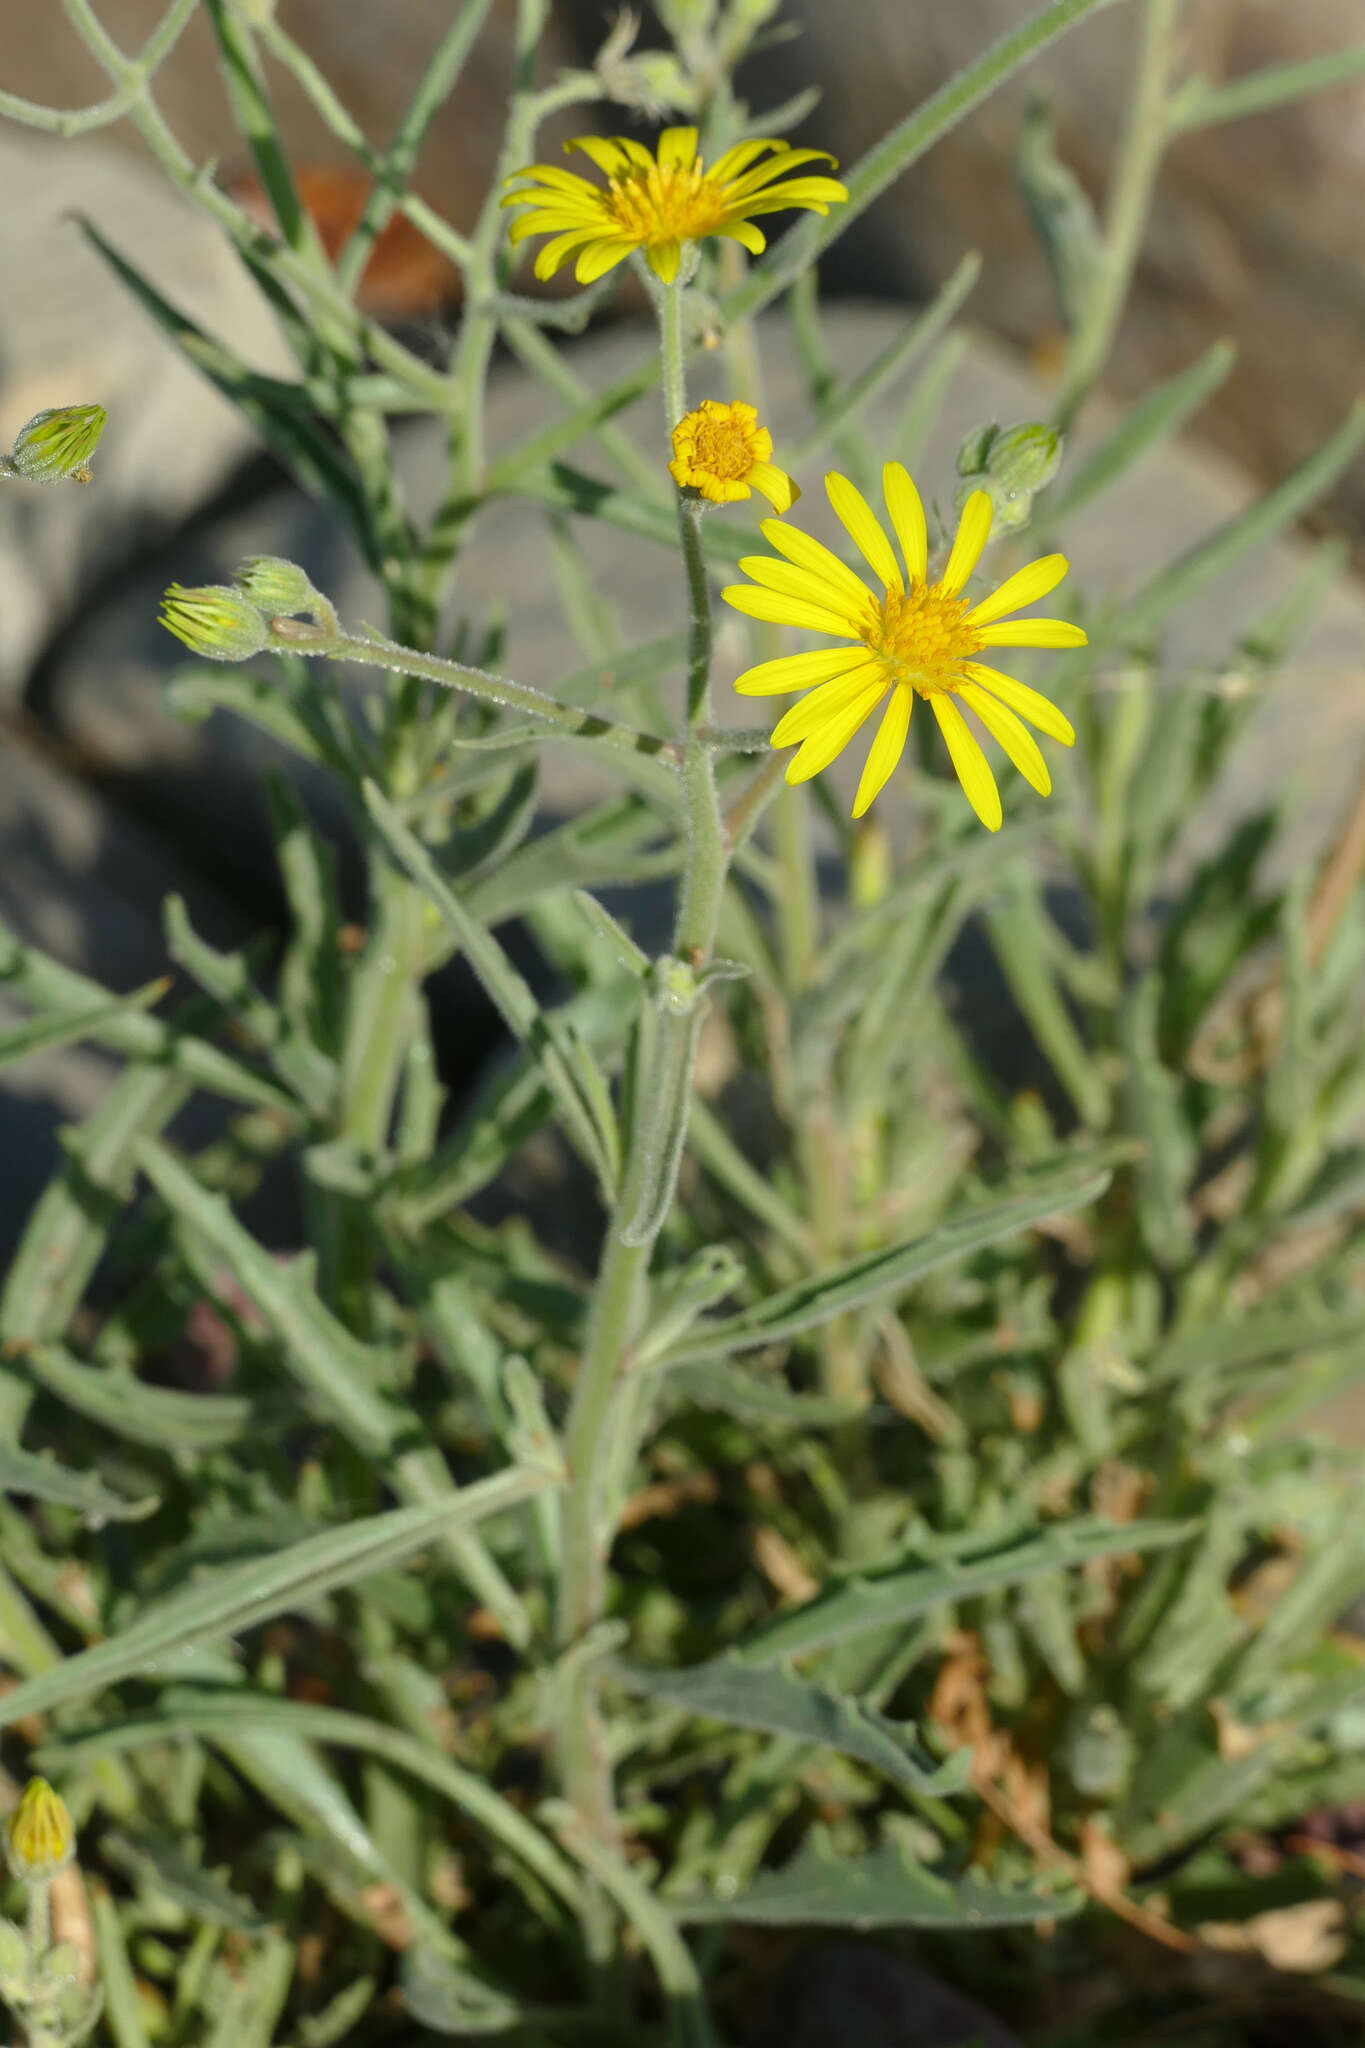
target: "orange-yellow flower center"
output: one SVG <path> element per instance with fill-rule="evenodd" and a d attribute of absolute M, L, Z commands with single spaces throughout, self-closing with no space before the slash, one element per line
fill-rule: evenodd
<path fill-rule="evenodd" d="M 905 594 L 887 589 L 862 637 L 869 651 L 885 660 L 894 682 L 912 684 L 921 695 L 956 692 L 967 679 L 961 670 L 983 645 L 979 633 L 966 623 L 970 600 L 948 594 L 936 585 L 917 585 Z"/>
<path fill-rule="evenodd" d="M 755 455 L 749 432 L 741 421 L 731 416 L 726 418 L 702 417 L 696 428 L 690 453 L 690 460 L 694 468 L 706 470 L 721 480 L 736 481 L 747 475 L 754 465 Z"/>
<path fill-rule="evenodd" d="M 644 246 L 674 240 L 698 239 L 710 234 L 725 217 L 726 210 L 719 187 L 709 181 L 699 159 L 685 167 L 675 164 L 632 165 L 612 177 L 605 198 L 605 205 L 623 233 Z"/>

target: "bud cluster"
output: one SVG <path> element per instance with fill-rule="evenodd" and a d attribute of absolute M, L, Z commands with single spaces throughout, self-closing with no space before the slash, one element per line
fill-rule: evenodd
<path fill-rule="evenodd" d="M 284 558 L 260 556 L 242 562 L 234 585 L 170 586 L 163 596 L 160 622 L 194 653 L 207 660 L 242 662 L 276 644 L 298 646 L 336 632 L 336 615 L 328 600 L 316 590 L 302 568 Z M 299 614 L 309 614 L 316 627 L 291 626 Z"/>
<path fill-rule="evenodd" d="M 957 471 L 963 481 L 957 496 L 958 510 L 974 490 L 985 490 L 994 507 L 994 525 L 997 530 L 1018 531 L 1030 521 L 1033 496 L 1051 481 L 1060 463 L 1064 439 L 1056 429 L 1034 421 L 1003 430 L 992 423 L 975 429 L 963 440 L 957 455 Z"/>

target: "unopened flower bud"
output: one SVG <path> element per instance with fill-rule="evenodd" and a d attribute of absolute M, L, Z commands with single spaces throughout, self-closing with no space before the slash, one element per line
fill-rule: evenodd
<path fill-rule="evenodd" d="M 246 559 L 239 567 L 236 576 L 238 588 L 251 605 L 268 617 L 316 613 L 323 601 L 303 570 L 285 558 L 265 556 Z"/>
<path fill-rule="evenodd" d="M 50 1880 L 71 1861 L 75 1851 L 75 1829 L 65 1803 L 46 1780 L 35 1776 L 29 1782 L 8 1824 L 7 1851 L 10 1868 L 16 1878 L 30 1883 Z"/>
<path fill-rule="evenodd" d="M 8 471 L 29 481 L 53 482 L 65 479 L 89 483 L 93 473 L 89 464 L 106 423 L 106 410 L 98 404 L 84 404 L 45 410 L 32 417 L 22 429 L 5 466 Z"/>
<path fill-rule="evenodd" d="M 956 466 L 959 477 L 976 480 L 986 472 L 991 449 L 1001 433 L 999 427 L 992 422 L 973 429 L 963 440 L 957 453 Z"/>
<path fill-rule="evenodd" d="M 184 587 L 172 584 L 163 596 L 160 622 L 195 654 L 215 661 L 243 661 L 264 650 L 270 643 L 270 634 L 262 614 L 238 590 L 225 586 Z"/>
<path fill-rule="evenodd" d="M 1063 443 L 1061 435 L 1056 429 L 1040 423 L 1029 423 L 1013 427 L 999 434 L 989 449 L 988 467 L 991 477 L 1012 493 L 1034 493 L 1052 481 L 1061 460 Z"/>

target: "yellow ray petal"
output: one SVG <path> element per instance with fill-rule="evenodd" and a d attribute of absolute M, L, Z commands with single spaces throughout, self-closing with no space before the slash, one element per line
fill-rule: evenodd
<path fill-rule="evenodd" d="M 770 141 L 752 138 L 733 146 L 718 159 L 707 174 L 710 179 L 718 183 L 725 183 L 737 180 L 746 169 L 760 156 L 774 146 Z"/>
<path fill-rule="evenodd" d="M 908 734 L 914 699 L 914 689 L 903 685 L 895 688 L 869 752 L 857 790 L 852 810 L 854 819 L 862 816 L 885 785 L 901 759 Z"/>
<path fill-rule="evenodd" d="M 807 781 L 828 767 L 855 735 L 882 697 L 885 685 L 875 680 L 837 716 L 832 718 L 816 733 L 802 743 L 786 770 L 785 779 L 791 784 Z"/>
<path fill-rule="evenodd" d="M 834 158 L 827 152 L 814 149 L 793 149 L 777 146 L 777 152 L 764 164 L 755 168 L 739 181 L 738 189 L 745 192 L 756 191 L 776 177 L 785 177 L 800 164 L 820 160 L 834 164 Z M 711 175 L 718 175 L 720 168 L 718 164 Z"/>
<path fill-rule="evenodd" d="M 877 682 L 884 691 L 888 681 L 883 664 L 878 661 L 862 662 L 844 675 L 837 677 L 810 691 L 803 699 L 784 714 L 771 734 L 771 745 L 778 747 L 804 741 L 816 734 L 832 719 L 840 716 L 855 700 L 860 698 Z"/>
<path fill-rule="evenodd" d="M 893 461 L 883 467 L 883 489 L 887 508 L 913 584 L 923 584 L 927 577 L 927 536 L 925 514 L 920 496 L 904 465 Z"/>
<path fill-rule="evenodd" d="M 681 169 L 688 169 L 695 159 L 697 151 L 698 131 L 695 127 L 680 126 L 665 129 L 659 137 L 657 147 L 657 159 L 660 165 L 671 165 Z"/>
<path fill-rule="evenodd" d="M 594 136 L 587 136 L 568 140 L 564 146 L 567 151 L 578 150 L 585 154 L 608 177 L 615 175 L 626 167 L 630 159 L 623 141 Z"/>
<path fill-rule="evenodd" d="M 601 190 L 580 174 L 557 166 L 534 164 L 516 175 L 564 193 L 590 197 L 600 202 Z M 512 193 L 510 197 L 514 203 L 522 194 Z"/>
<path fill-rule="evenodd" d="M 857 640 L 859 636 L 846 618 L 815 604 L 751 584 L 726 587 L 722 592 L 723 599 L 734 609 L 749 617 L 823 633 L 845 640 Z"/>
<path fill-rule="evenodd" d="M 884 587 L 900 592 L 904 590 L 903 578 L 893 550 L 882 528 L 856 486 L 840 474 L 831 471 L 825 478 L 826 489 L 832 508 L 855 542 L 874 574 Z"/>
<path fill-rule="evenodd" d="M 650 267 L 663 283 L 672 283 L 677 277 L 681 261 L 682 244 L 676 237 L 668 240 L 647 245 L 646 256 Z"/>
<path fill-rule="evenodd" d="M 930 695 L 929 700 L 948 748 L 953 765 L 965 794 L 982 823 L 993 832 L 1000 828 L 1003 816 L 998 788 L 981 748 L 950 696 L 936 691 Z"/>
<path fill-rule="evenodd" d="M 748 695 L 786 694 L 830 680 L 863 661 L 863 649 L 858 646 L 845 645 L 775 658 L 752 667 L 736 678 L 733 687 L 738 694 Z"/>
<path fill-rule="evenodd" d="M 869 587 L 829 549 L 801 529 L 785 526 L 776 520 L 764 520 L 760 528 L 766 540 L 796 566 L 837 589 L 858 616 L 865 607 L 878 602 Z"/>
<path fill-rule="evenodd" d="M 737 219 L 715 229 L 714 233 L 718 238 L 732 239 L 740 243 L 753 254 L 761 255 L 767 247 L 766 237 L 760 229 L 746 220 Z"/>
<path fill-rule="evenodd" d="M 972 708 L 986 728 L 999 743 L 1012 763 L 1039 794 L 1046 796 L 1051 793 L 1052 784 L 1047 764 L 1035 740 L 1015 714 L 979 684 L 968 682 L 959 691 L 959 700 Z"/>
<path fill-rule="evenodd" d="M 1013 678 L 983 664 L 969 663 L 964 666 L 968 676 L 1008 705 L 1042 732 L 1068 746 L 1073 745 L 1076 737 L 1073 727 L 1061 711 L 1039 692 Z"/>
<path fill-rule="evenodd" d="M 790 476 L 772 463 L 760 460 L 753 463 L 746 480 L 768 499 L 778 514 L 785 513 L 801 495 L 800 488 Z"/>
<path fill-rule="evenodd" d="M 1065 556 L 1055 553 L 1038 559 L 1017 571 L 967 614 L 967 624 L 983 626 L 1037 601 L 1051 592 L 1067 575 L 1069 563 Z"/>
<path fill-rule="evenodd" d="M 591 219 L 565 211 L 551 212 L 547 209 L 535 211 L 520 218 L 509 229 L 509 241 L 513 246 L 530 237 L 543 234 L 559 234 L 567 231 L 578 235 L 596 237 L 601 234 L 603 224 L 600 217 Z"/>
<path fill-rule="evenodd" d="M 820 577 L 804 567 L 766 557 L 742 557 L 738 565 L 741 571 L 766 588 L 806 602 L 814 603 L 836 614 L 852 628 L 859 627 L 864 605 L 850 600 L 839 586 Z"/>
<path fill-rule="evenodd" d="M 613 238 L 591 243 L 579 255 L 575 268 L 576 281 L 584 285 L 594 282 L 624 260 L 630 253 L 631 243 Z"/>
<path fill-rule="evenodd" d="M 742 196 L 734 204 L 748 215 L 776 212 L 798 207 L 824 213 L 830 205 L 843 202 L 847 197 L 847 189 L 833 179 L 812 178 L 781 183 L 765 187 L 755 196 Z"/>
<path fill-rule="evenodd" d="M 958 595 L 975 569 L 990 533 L 993 514 L 992 501 L 986 492 L 978 490 L 970 495 L 963 509 L 947 565 L 940 581 L 940 587 L 949 595 Z"/>
<path fill-rule="evenodd" d="M 534 267 L 534 276 L 543 281 L 552 276 L 570 254 L 587 243 L 599 240 L 600 227 L 594 226 L 574 230 L 558 237 L 543 246 L 536 256 Z"/>
<path fill-rule="evenodd" d="M 1042 618 L 1029 618 L 987 625 L 979 630 L 979 638 L 982 645 L 1054 648 L 1080 647 L 1088 644 L 1088 636 L 1080 627 L 1064 621 Z"/>

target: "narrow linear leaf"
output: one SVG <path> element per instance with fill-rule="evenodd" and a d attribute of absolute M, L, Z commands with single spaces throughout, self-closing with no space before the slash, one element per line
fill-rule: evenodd
<path fill-rule="evenodd" d="M 388 1362 L 382 1350 L 361 1343 L 320 1300 L 306 1272 L 271 1257 L 239 1223 L 224 1198 L 207 1190 L 165 1146 L 149 1142 L 137 1146 L 137 1163 L 172 1210 L 222 1259 L 281 1341 L 293 1372 L 335 1419 L 357 1449 L 386 1471 L 394 1488 L 409 1501 L 429 1508 L 456 1499 L 455 1484 L 439 1452 L 427 1445 L 427 1433 L 415 1412 L 382 1388 Z M 443 1533 L 443 1544 L 480 1599 L 498 1615 L 512 1642 L 525 1644 L 530 1625 L 518 1598 L 477 1535 L 456 1520 Z"/>
<path fill-rule="evenodd" d="M 125 1373 L 85 1364 L 56 1344 L 23 1345 L 15 1354 L 20 1368 L 74 1412 L 128 1440 L 161 1450 L 204 1452 L 237 1442 L 259 1418 L 248 1399 L 230 1395 L 192 1393 L 150 1384 Z"/>
<path fill-rule="evenodd" d="M 841 384 L 825 398 L 818 422 L 784 459 L 784 466 L 795 473 L 814 460 L 846 422 L 857 419 L 876 397 L 896 381 L 949 326 L 974 288 L 981 271 L 981 257 L 969 251 L 928 305 L 896 335 L 860 373 Z"/>
<path fill-rule="evenodd" d="M 576 1911 L 582 1899 L 576 1874 L 541 1831 L 491 1786 L 485 1774 L 468 1770 L 428 1743 L 358 1713 L 247 1691 L 244 1687 L 201 1691 L 178 1686 L 163 1694 L 155 1714 L 104 1724 L 86 1735 L 77 1731 L 45 1746 L 43 1756 L 55 1769 L 89 1764 L 97 1755 L 151 1746 L 187 1736 L 210 1741 L 249 1733 L 285 1736 L 378 1757 L 421 1782 L 461 1811 L 534 1871 L 554 1894 Z"/>
<path fill-rule="evenodd" d="M 513 1035 L 536 1053 L 546 1082 L 554 1094 L 570 1135 L 593 1166 L 609 1192 L 614 1190 L 619 1154 L 619 1133 L 601 1124 L 599 1104 L 607 1098 L 606 1082 L 596 1071 L 585 1087 L 584 1064 L 596 1065 L 582 1040 L 569 1044 L 552 1015 L 544 1011 L 499 944 L 449 888 L 426 849 L 406 827 L 375 784 L 365 782 L 365 801 L 370 814 L 396 861 L 437 908 Z"/>
<path fill-rule="evenodd" d="M 764 1667 L 755 1667 L 730 1654 L 686 1670 L 655 1670 L 613 1661 L 608 1674 L 627 1691 L 663 1700 L 696 1716 L 832 1748 L 867 1764 L 906 1789 L 941 1796 L 962 1789 L 970 1766 L 970 1754 L 963 1749 L 941 1764 L 918 1747 L 914 1724 L 893 1721 L 857 1700 Z"/>
<path fill-rule="evenodd" d="M 996 1887 L 973 1874 L 951 1882 L 908 1860 L 895 1843 L 885 1843 L 863 1857 L 843 1857 L 816 1840 L 780 1871 L 763 1873 L 731 1898 L 675 1902 L 674 1917 L 687 1924 L 811 1925 L 856 1927 L 903 1926 L 983 1929 L 1069 1916 L 1081 1910 L 1083 1895 L 1063 1885 Z"/>
<path fill-rule="evenodd" d="M 35 1455 L 7 1445 L 0 1445 L 0 1494 L 15 1494 L 78 1509 L 94 1527 L 105 1521 L 142 1520 L 160 1505 L 156 1495 L 135 1500 L 104 1487 L 95 1475 L 72 1470 L 45 1456 Z"/>
<path fill-rule="evenodd" d="M 1230 568 L 1248 552 L 1273 537 L 1323 496 L 1344 472 L 1365 444 L 1365 403 L 1358 402 L 1337 432 L 1272 490 L 1221 527 L 1156 576 L 1130 600 L 1120 616 L 1125 630 L 1151 628 Z"/>
<path fill-rule="evenodd" d="M 689 1364 L 776 1342 L 816 1326 L 845 1311 L 891 1293 L 903 1291 L 930 1272 L 1054 1216 L 1090 1205 L 1106 1190 L 1111 1177 L 1107 1171 L 1056 1182 L 1042 1190 L 959 1217 L 920 1239 L 868 1254 L 785 1289 L 740 1314 L 698 1326 L 659 1362 L 665 1367 Z"/>
<path fill-rule="evenodd" d="M 325 501 L 342 516 L 372 569 L 379 566 L 364 492 L 348 460 L 316 422 L 314 401 L 298 386 L 255 372 L 162 296 L 140 270 L 111 245 L 88 218 L 78 217 L 82 233 L 186 360 L 233 403 L 307 494 Z"/>
<path fill-rule="evenodd" d="M 70 1011 L 33 1018 L 9 1031 L 0 1034 L 0 1069 L 37 1052 L 74 1043 L 93 1037 L 123 1016 L 151 1008 L 165 995 L 171 985 L 169 979 L 158 979 L 127 995 L 95 1008 L 80 1006 Z"/>
<path fill-rule="evenodd" d="M 37 949 L 24 945 L 0 922 L 0 984 L 40 1011 L 110 1011 L 109 1015 L 91 1027 L 91 1036 L 122 1056 L 156 1063 L 182 1074 L 213 1093 L 251 1107 L 269 1107 L 295 1114 L 294 1099 L 275 1083 L 255 1073 L 177 1021 L 164 1021 L 124 1007 L 112 1013 L 110 994 L 101 985 L 49 958 Z"/>
<path fill-rule="evenodd" d="M 1046 1573 L 1074 1568 L 1092 1559 L 1165 1548 L 1188 1540 L 1199 1527 L 1193 1521 L 1150 1521 L 1125 1524 L 1086 1520 L 1014 1535 L 1001 1546 L 973 1557 L 944 1559 L 873 1577 L 850 1578 L 830 1585 L 805 1606 L 770 1623 L 738 1652 L 747 1663 L 763 1663 L 830 1645 L 875 1628 L 901 1624 L 927 1612 L 1002 1587 L 1023 1584 Z"/>
<path fill-rule="evenodd" d="M 18 1687 L 0 1701 L 0 1725 L 10 1726 L 29 1713 L 45 1713 L 87 1698 L 132 1676 L 160 1667 L 198 1644 L 226 1640 L 279 1614 L 312 1606 L 323 1597 L 404 1563 L 453 1527 L 471 1528 L 482 1518 L 507 1511 L 556 1483 L 548 1471 L 513 1469 L 477 1482 L 437 1507 L 403 1508 L 368 1517 L 292 1546 L 270 1558 L 258 1558 L 207 1576 L 190 1588 L 152 1607 L 126 1629 Z"/>
<path fill-rule="evenodd" d="M 1199 410 L 1231 373 L 1237 353 L 1234 343 L 1221 339 L 1185 370 L 1155 386 L 1127 410 L 1095 450 L 1044 500 L 1041 524 L 1050 530 L 1126 472 L 1138 459 L 1177 432 Z"/>

